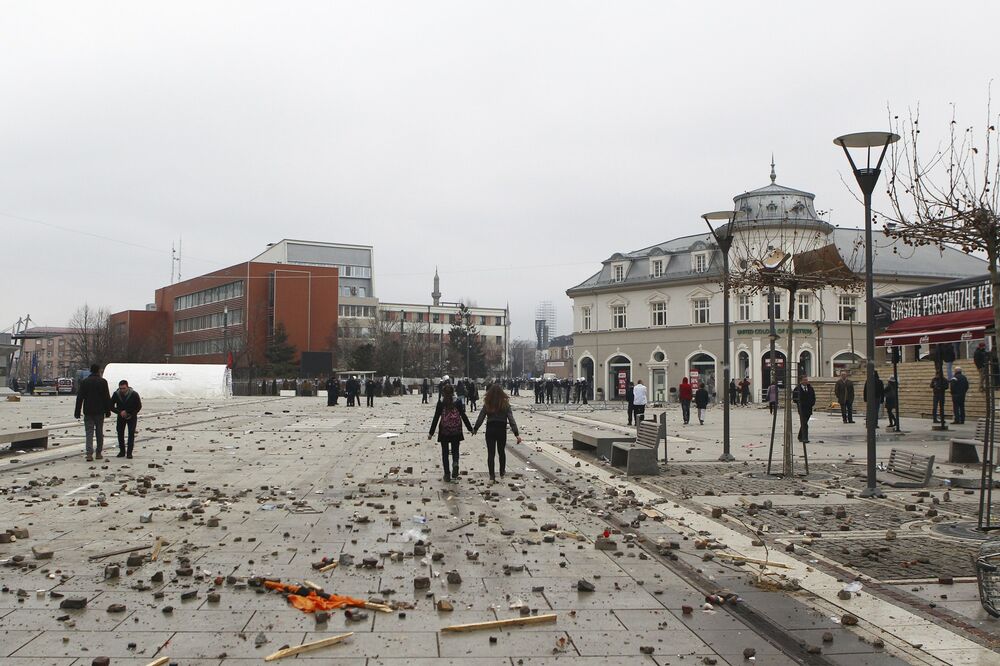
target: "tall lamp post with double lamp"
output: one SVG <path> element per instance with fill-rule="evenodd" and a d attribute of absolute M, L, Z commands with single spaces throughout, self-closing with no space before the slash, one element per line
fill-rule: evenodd
<path fill-rule="evenodd" d="M 834 143 L 842 148 L 850 164 L 856 179 L 863 193 L 865 212 L 865 293 L 866 327 L 866 386 L 874 388 L 875 360 L 875 308 L 873 286 L 872 195 L 879 179 L 881 166 L 889 146 L 900 139 L 899 135 L 889 132 L 863 132 L 844 135 L 834 139 Z M 877 486 L 876 471 L 876 420 L 879 407 L 877 401 L 871 400 L 866 402 L 867 486 L 861 493 L 861 498 L 881 495 Z M 867 158 L 863 166 L 858 166 L 849 149 L 864 150 Z M 880 151 L 876 164 L 872 168 L 872 148 Z"/>
<path fill-rule="evenodd" d="M 729 257 L 733 239 L 732 227 L 735 216 L 735 211 L 714 211 L 702 215 L 722 255 L 723 263 L 723 342 L 724 346 L 723 357 L 723 396 L 724 400 L 723 425 L 723 442 L 724 450 L 718 461 L 727 462 L 735 461 L 735 457 L 731 454 L 730 415 L 731 396 L 729 396 L 731 377 L 730 338 L 730 296 Z M 712 220 L 726 223 L 717 229 L 712 226 Z"/>

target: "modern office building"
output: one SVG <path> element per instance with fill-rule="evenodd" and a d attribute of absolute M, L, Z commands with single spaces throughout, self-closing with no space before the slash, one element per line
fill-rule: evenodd
<path fill-rule="evenodd" d="M 636 250 L 611 254 L 596 273 L 566 292 L 573 301 L 574 356 L 576 375 L 591 378 L 593 387 L 609 399 L 620 399 L 625 381 L 641 379 L 649 385 L 652 400 L 668 399 L 683 375 L 706 384 L 712 392 L 721 390 L 723 347 L 728 344 L 735 378 L 749 377 L 758 400 L 770 376 L 770 336 L 767 294 L 733 292 L 730 301 L 731 332 L 728 341 L 723 336 L 722 255 L 701 219 L 689 224 L 695 233 Z M 865 356 L 864 298 L 860 293 L 834 288 L 798 291 L 795 302 L 789 305 L 787 293 L 778 292 L 774 307 L 778 335 L 776 364 L 779 375 L 786 371 L 786 359 L 791 359 L 788 372 L 829 376 Z M 731 228 L 735 239 L 729 260 L 735 268 L 741 260 L 737 250 L 751 245 L 749 235 L 766 226 L 776 234 L 769 239 L 777 247 L 814 249 L 832 244 L 852 270 L 864 270 L 856 259 L 865 239 L 863 230 L 836 228 L 817 216 L 813 194 L 777 184 L 772 170 L 770 185 L 734 197 L 736 215 Z M 879 234 L 874 263 L 876 296 L 924 285 L 985 273 L 983 260 L 954 249 L 913 248 Z M 786 349 L 787 307 L 795 307 L 792 349 Z"/>

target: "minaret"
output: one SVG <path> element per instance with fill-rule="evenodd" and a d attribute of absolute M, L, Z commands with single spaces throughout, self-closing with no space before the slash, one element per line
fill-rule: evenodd
<path fill-rule="evenodd" d="M 439 306 L 440 302 L 441 293 L 440 292 L 440 282 L 437 267 L 435 269 L 434 282 L 434 286 L 433 291 L 431 295 L 433 300 L 433 306 Z"/>
<path fill-rule="evenodd" d="M 770 179 L 773 185 L 775 183 L 776 179 L 775 165 L 773 152 L 772 154 L 771 163 L 771 168 Z"/>

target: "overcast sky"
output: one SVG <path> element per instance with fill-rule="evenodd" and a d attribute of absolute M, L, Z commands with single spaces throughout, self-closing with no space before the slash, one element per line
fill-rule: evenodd
<path fill-rule="evenodd" d="M 699 213 L 731 206 L 734 194 L 767 184 L 772 151 L 780 183 L 813 192 L 835 225 L 861 226 L 864 214 L 844 184 L 847 162 L 831 138 L 847 132 L 887 128 L 888 112 L 920 104 L 925 135 L 944 132 L 953 102 L 967 124 L 984 122 L 987 88 L 998 67 L 991 32 L 1000 21 L 1000 2 L 730 2 L 427 2 L 247 2 L 99 2 L 5 2 L 0 17 L 0 263 L 5 278 L 0 296 L 0 329 L 29 312 L 37 325 L 64 325 L 79 304 L 139 310 L 170 280 L 170 245 L 183 237 L 185 277 L 247 260 L 281 237 L 374 245 L 377 297 L 392 301 L 429 302 L 435 264 L 440 266 L 443 298 L 501 307 L 509 300 L 516 337 L 532 337 L 534 308 L 541 299 L 558 303 L 558 333 L 570 333 L 570 302 L 564 291 L 589 276 L 615 251 L 627 251 L 705 229 Z"/>

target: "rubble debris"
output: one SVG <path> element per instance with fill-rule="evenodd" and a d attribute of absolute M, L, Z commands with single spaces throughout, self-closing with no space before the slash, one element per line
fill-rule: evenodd
<path fill-rule="evenodd" d="M 353 631 L 348 633 L 326 638 L 296 646 L 283 649 L 265 657 L 265 661 L 273 661 L 298 654 L 311 651 L 338 644 L 353 635 Z"/>
<path fill-rule="evenodd" d="M 594 584 L 584 579 L 579 579 L 576 586 L 578 591 L 585 592 L 594 592 L 596 588 Z"/>

